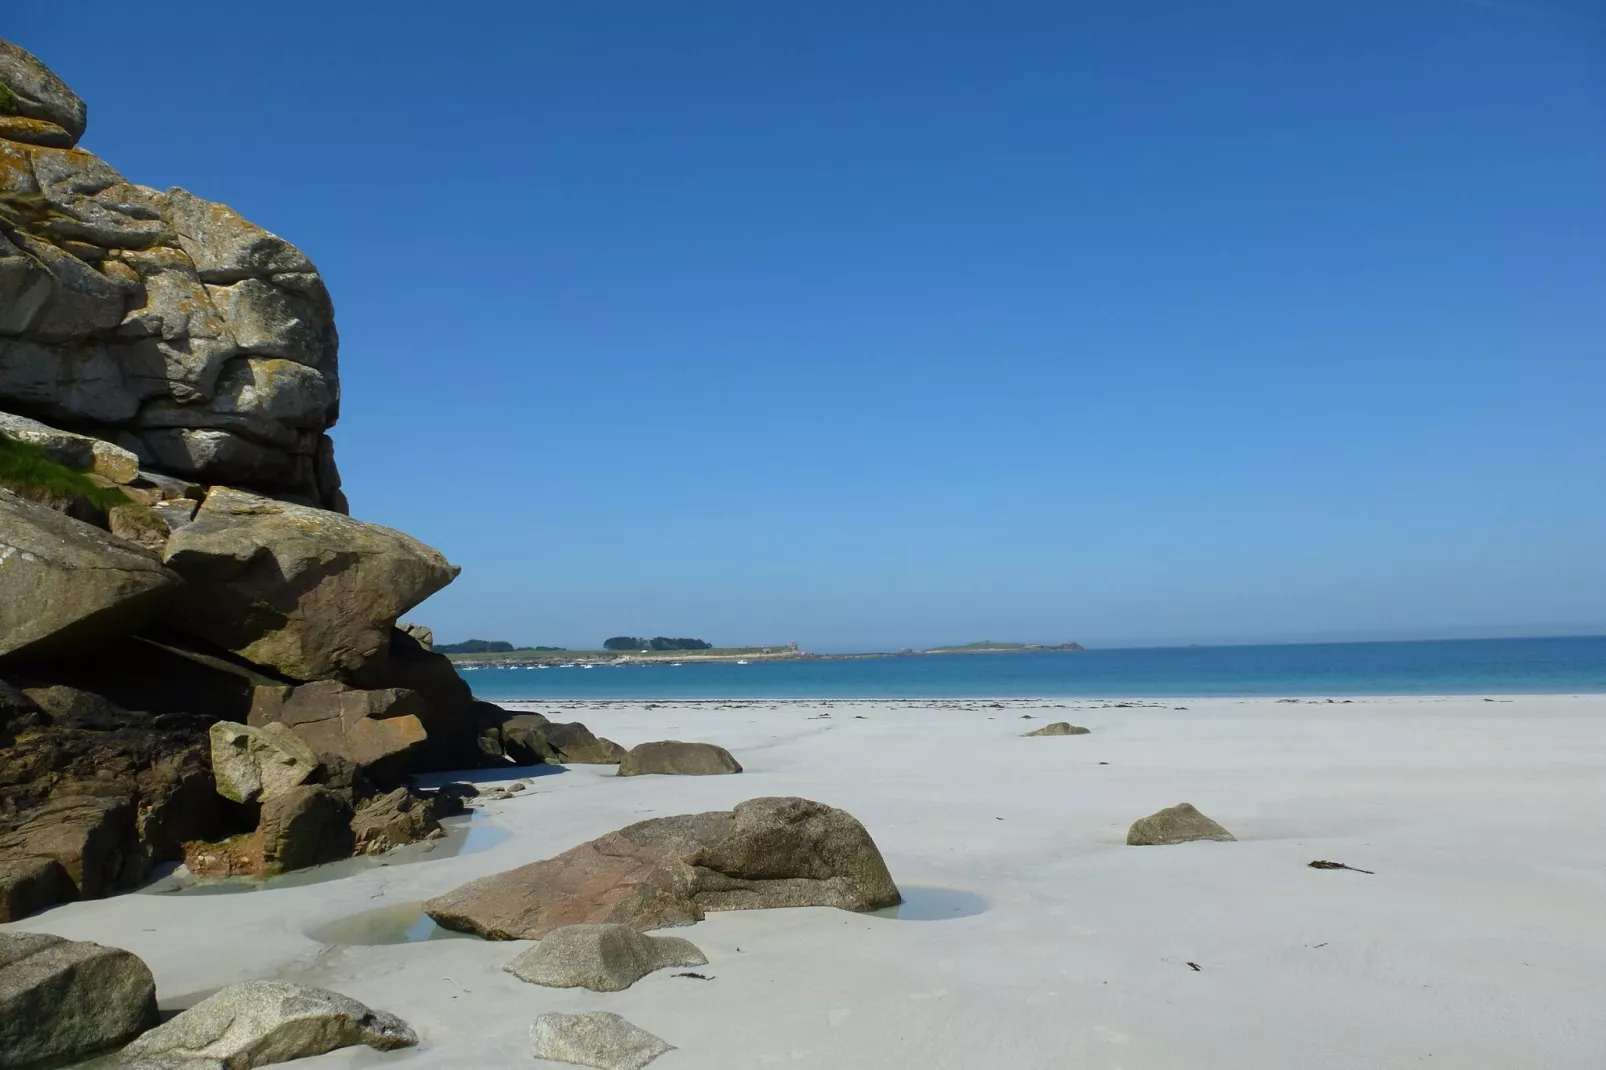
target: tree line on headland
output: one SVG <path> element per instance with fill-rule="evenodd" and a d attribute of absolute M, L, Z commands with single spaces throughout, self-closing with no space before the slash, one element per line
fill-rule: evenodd
<path fill-rule="evenodd" d="M 651 650 L 656 651 L 689 650 L 708 650 L 713 648 L 711 642 L 693 638 L 654 637 L 650 639 L 630 636 L 614 636 L 604 642 L 603 649 L 614 652 Z M 553 646 L 519 647 L 509 641 L 470 639 L 461 642 L 437 645 L 432 649 L 441 654 L 484 654 L 511 653 L 516 651 L 563 652 L 568 648 Z"/>
<path fill-rule="evenodd" d="M 680 650 L 703 650 L 712 649 L 712 644 L 707 641 L 691 638 L 672 638 L 660 636 L 649 639 L 627 636 L 615 636 L 604 641 L 604 649 L 610 651 L 650 650 L 657 651 Z"/>

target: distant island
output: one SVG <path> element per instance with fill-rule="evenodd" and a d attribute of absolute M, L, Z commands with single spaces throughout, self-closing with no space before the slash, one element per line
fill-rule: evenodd
<path fill-rule="evenodd" d="M 1051 645 L 984 640 L 956 646 L 929 648 L 919 652 L 927 654 L 987 653 L 1001 653 L 1055 651 L 1078 652 L 1086 649 L 1076 642 L 1069 642 Z"/>
<path fill-rule="evenodd" d="M 716 647 L 704 640 L 616 636 L 605 641 L 601 650 L 578 650 L 552 646 L 518 647 L 507 641 L 472 640 L 435 646 L 434 650 L 448 655 L 459 668 L 531 668 L 574 665 L 623 665 L 656 663 L 721 662 L 744 663 L 763 660 L 848 660 L 954 654 L 1000 654 L 1046 652 L 1079 652 L 1085 650 L 1079 643 L 1039 644 L 986 640 L 958 645 L 915 650 L 907 648 L 899 651 L 826 654 L 804 652 L 795 642 L 770 646 Z"/>

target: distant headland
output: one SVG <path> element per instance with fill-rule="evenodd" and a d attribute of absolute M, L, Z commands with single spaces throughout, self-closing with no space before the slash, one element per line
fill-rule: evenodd
<path fill-rule="evenodd" d="M 957 645 L 920 649 L 907 648 L 897 651 L 846 653 L 814 653 L 802 650 L 796 642 L 763 646 L 717 647 L 704 640 L 684 639 L 616 637 L 606 641 L 600 649 L 573 649 L 551 646 L 518 646 L 508 641 L 474 639 L 434 646 L 436 652 L 448 655 L 459 668 L 515 668 L 566 665 L 719 662 L 747 663 L 766 660 L 839 660 L 957 654 L 999 654 L 1045 652 L 1079 652 L 1085 649 L 1079 643 L 1039 644 L 986 640 Z"/>

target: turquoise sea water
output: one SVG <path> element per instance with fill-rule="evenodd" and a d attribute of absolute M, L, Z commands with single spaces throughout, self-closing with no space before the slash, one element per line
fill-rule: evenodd
<path fill-rule="evenodd" d="M 478 697 L 488 700 L 583 698 L 609 699 L 870 698 L 1056 696 L 1092 697 L 1550 693 L 1606 692 L 1606 636 L 1560 638 L 1122 649 L 987 655 L 924 655 L 857 660 L 663 664 L 595 668 L 485 669 L 464 673 Z"/>

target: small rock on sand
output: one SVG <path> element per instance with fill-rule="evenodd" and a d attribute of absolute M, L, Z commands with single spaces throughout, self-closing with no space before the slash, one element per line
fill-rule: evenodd
<path fill-rule="evenodd" d="M 538 1016 L 531 1028 L 532 1055 L 536 1058 L 592 1067 L 602 1070 L 639 1070 L 674 1047 L 615 1014 L 606 1012 L 587 1012 L 575 1014 L 549 1013 Z"/>
<path fill-rule="evenodd" d="M 1085 727 L 1072 725 L 1067 722 L 1053 722 L 1041 728 L 1022 734 L 1027 737 L 1046 736 L 1061 736 L 1089 734 L 1090 730 Z"/>
<path fill-rule="evenodd" d="M 1200 812 L 1189 803 L 1181 803 L 1140 819 L 1131 825 L 1127 838 L 1127 845 L 1170 845 L 1202 840 L 1234 841 L 1235 837 L 1223 827 Z"/>
<path fill-rule="evenodd" d="M 647 974 L 666 967 L 707 965 L 708 959 L 694 944 L 681 938 L 647 936 L 622 923 L 569 925 L 549 932 L 537 946 L 524 951 L 503 969 L 523 980 L 548 987 L 582 987 L 597 991 L 622 991 Z"/>

